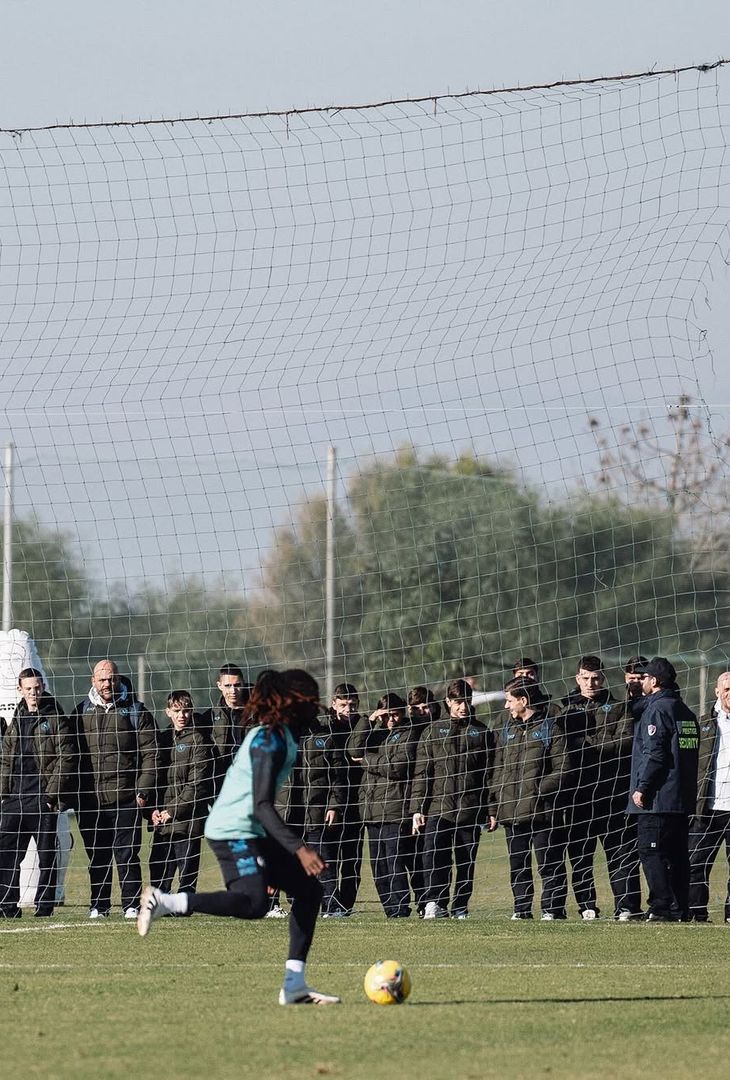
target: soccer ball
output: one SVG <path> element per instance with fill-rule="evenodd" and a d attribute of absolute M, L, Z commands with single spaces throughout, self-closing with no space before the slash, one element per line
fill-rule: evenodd
<path fill-rule="evenodd" d="M 364 989 L 367 996 L 373 1003 L 383 1005 L 400 1004 L 407 999 L 411 991 L 411 979 L 409 973 L 405 967 L 397 961 L 388 960 L 376 962 L 367 972 L 364 982 Z"/>

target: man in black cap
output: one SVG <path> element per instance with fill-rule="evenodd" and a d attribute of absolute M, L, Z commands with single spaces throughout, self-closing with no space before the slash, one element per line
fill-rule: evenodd
<path fill-rule="evenodd" d="M 637 815 L 639 851 L 642 866 L 649 888 L 649 910 L 646 921 L 655 922 L 682 921 L 688 919 L 689 899 L 689 872 L 688 835 L 690 815 L 694 813 L 697 793 L 699 729 L 696 717 L 681 699 L 674 666 L 665 658 L 656 656 L 645 667 L 642 683 L 643 699 L 633 708 L 638 718 L 634 732 L 631 774 L 631 791 L 628 812 Z"/>

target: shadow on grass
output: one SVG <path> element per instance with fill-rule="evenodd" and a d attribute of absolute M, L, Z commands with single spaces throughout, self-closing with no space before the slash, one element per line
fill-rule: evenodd
<path fill-rule="evenodd" d="M 713 1001 L 730 1000 L 730 994 L 709 994 L 621 995 L 572 998 L 562 997 L 540 998 L 497 998 L 489 997 L 425 1001 L 421 1000 L 409 1002 L 409 1007 L 458 1006 L 479 1004 L 498 1005 L 579 1005 L 583 1004 L 667 1002 L 678 1001 Z"/>

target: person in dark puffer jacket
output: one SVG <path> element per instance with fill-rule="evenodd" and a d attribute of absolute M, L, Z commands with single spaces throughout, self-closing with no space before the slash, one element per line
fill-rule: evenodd
<path fill-rule="evenodd" d="M 152 886 L 169 892 L 176 872 L 179 876 L 179 891 L 195 892 L 199 872 L 201 843 L 209 800 L 212 794 L 213 749 L 205 731 L 195 726 L 193 699 L 188 691 L 173 691 L 168 695 L 166 713 L 171 722 L 172 742 L 166 787 L 159 805 L 152 813 L 151 819 L 154 831 L 150 856 L 150 878 Z"/>
<path fill-rule="evenodd" d="M 250 696 L 251 684 L 246 682 L 241 668 L 233 664 L 224 664 L 219 670 L 216 686 L 220 694 L 219 703 L 198 718 L 197 725 L 203 730 L 207 729 L 213 748 L 213 799 L 218 795 L 227 771 L 246 734 L 243 721 L 244 710 Z"/>
<path fill-rule="evenodd" d="M 643 657 L 635 657 L 626 665 L 627 693 L 620 702 L 613 697 L 606 686 L 606 678 L 600 658 L 589 655 L 580 658 L 576 675 L 577 688 L 563 700 L 562 722 L 566 734 L 569 758 L 569 775 L 566 780 L 563 801 L 567 830 L 567 854 L 570 862 L 573 891 L 582 919 L 591 921 L 600 915 L 594 873 L 594 860 L 599 840 L 604 849 L 614 901 L 614 916 L 623 921 L 641 916 L 641 893 L 635 819 L 626 815 L 626 803 L 629 796 L 632 742 L 634 720 L 629 708 L 631 701 L 629 690 L 638 676 L 628 669 L 649 662 Z"/>
<path fill-rule="evenodd" d="M 20 671 L 18 686 L 22 699 L 16 708 L 3 740 L 0 776 L 0 917 L 15 918 L 20 916 L 19 900 L 20 865 L 31 839 L 35 839 L 38 855 L 39 879 L 35 897 L 35 914 L 40 917 L 53 915 L 56 887 L 56 840 L 58 811 L 62 809 L 74 776 L 76 747 L 70 726 L 59 704 L 45 689 L 42 673 L 32 667 Z"/>
<path fill-rule="evenodd" d="M 514 678 L 505 686 L 505 701 L 508 717 L 495 735 L 496 742 L 489 811 L 505 827 L 514 907 L 513 920 L 531 919 L 534 894 L 532 855 L 534 851 L 542 884 L 541 910 L 544 921 L 566 918 L 567 879 L 565 861 L 565 832 L 558 802 L 568 763 L 566 738 L 559 720 L 550 714 L 543 689 L 531 679 Z"/>
<path fill-rule="evenodd" d="M 322 917 L 330 917 L 333 912 L 339 912 L 337 897 L 337 872 L 339 848 L 339 829 L 347 802 L 347 765 L 343 746 L 331 729 L 318 718 L 312 730 L 302 735 L 295 763 L 290 777 L 277 797 L 276 809 L 288 826 L 301 834 L 306 844 L 320 852 L 326 864 L 318 878 L 322 887 Z M 278 896 L 273 900 L 271 911 L 278 913 L 281 909 Z"/>
<path fill-rule="evenodd" d="M 453 864 L 455 868 L 451 913 L 454 918 L 467 918 L 469 901 L 473 890 L 474 870 L 482 826 L 487 823 L 488 786 L 491 767 L 493 739 L 487 728 L 475 719 L 471 704 L 472 688 L 465 679 L 457 679 L 448 685 L 445 701 L 447 717 L 428 726 L 418 744 L 411 795 L 412 828 L 416 832 L 425 830 L 423 861 L 425 918 L 447 918 Z M 488 827 L 491 832 L 496 828 L 496 820 L 490 818 Z"/>
<path fill-rule="evenodd" d="M 359 725 L 348 742 L 348 750 L 352 758 L 364 766 L 360 792 L 360 814 L 368 832 L 371 867 L 376 889 L 387 918 L 410 917 L 409 869 L 413 845 L 409 808 L 411 783 L 419 732 L 408 721 L 406 702 L 397 694 L 387 693 L 378 700 L 376 710 L 371 714 L 367 728 Z"/>
<path fill-rule="evenodd" d="M 419 739 L 431 723 L 440 719 L 442 711 L 441 703 L 436 701 L 434 693 L 427 687 L 419 685 L 408 691 L 408 717 L 415 736 Z M 423 917 L 425 909 L 424 897 L 425 881 L 423 867 L 423 853 L 424 835 L 423 830 L 414 833 L 411 829 L 411 845 L 406 857 L 411 889 L 419 917 Z"/>
<path fill-rule="evenodd" d="M 689 819 L 696 809 L 699 739 L 699 727 L 695 715 L 682 700 L 676 681 L 676 670 L 667 658 L 655 657 L 645 667 L 642 688 L 645 697 L 632 708 L 638 718 L 634 732 L 631 775 L 631 795 L 627 811 L 638 816 L 638 840 L 641 863 L 649 888 L 648 922 L 668 922 L 685 921 L 689 916 L 689 860 L 688 845 Z"/>
<path fill-rule="evenodd" d="M 90 895 L 90 919 L 108 917 L 111 908 L 112 860 L 116 860 L 125 918 L 136 919 L 142 885 L 139 853 L 141 842 L 141 812 L 154 800 L 157 780 L 158 760 L 157 728 L 153 717 L 120 679 L 117 665 L 109 659 L 98 662 L 94 669 L 89 694 L 72 713 L 79 765 L 75 796 L 80 830 L 89 859 Z"/>
<path fill-rule="evenodd" d="M 329 732 L 332 747 L 340 751 L 344 762 L 341 807 L 337 822 L 332 827 L 332 836 L 328 836 L 328 851 L 335 857 L 328 860 L 328 868 L 334 871 L 336 882 L 334 894 L 328 899 L 325 915 L 331 917 L 347 917 L 352 913 L 360 885 L 364 832 L 359 810 L 359 796 L 362 768 L 346 751 L 347 742 L 360 720 L 358 691 L 351 683 L 341 683 L 335 687 L 330 709 L 320 724 Z"/>

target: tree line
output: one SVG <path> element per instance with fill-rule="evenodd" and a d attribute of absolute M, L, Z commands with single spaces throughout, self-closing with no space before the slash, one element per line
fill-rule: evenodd
<path fill-rule="evenodd" d="M 371 696 L 421 683 L 435 687 L 459 675 L 476 676 L 485 688 L 500 686 L 515 657 L 526 653 L 542 663 L 546 683 L 569 676 L 576 657 L 589 651 L 614 660 L 636 653 L 672 655 L 723 654 L 730 613 L 730 568 L 725 558 L 713 559 L 704 528 L 700 553 L 685 508 L 639 485 L 596 484 L 559 499 L 529 485 L 501 464 L 466 454 L 456 459 L 422 455 L 408 446 L 388 458 L 368 462 L 349 478 L 335 528 L 337 678 L 352 680 Z M 291 526 L 280 528 L 261 570 L 259 585 L 247 594 L 231 580 L 211 588 L 196 579 L 178 580 L 165 589 L 147 586 L 128 596 L 125 586 L 89 580 L 74 539 L 30 519 L 15 522 L 13 624 L 32 634 L 60 697 L 71 702 L 86 692 L 90 664 L 107 655 L 135 674 L 137 655 L 145 655 L 154 701 L 173 686 L 192 689 L 199 707 L 207 706 L 211 675 L 224 660 L 238 663 L 253 674 L 266 665 L 302 665 L 320 679 L 324 676 L 326 502 L 315 494 L 300 507 Z"/>

